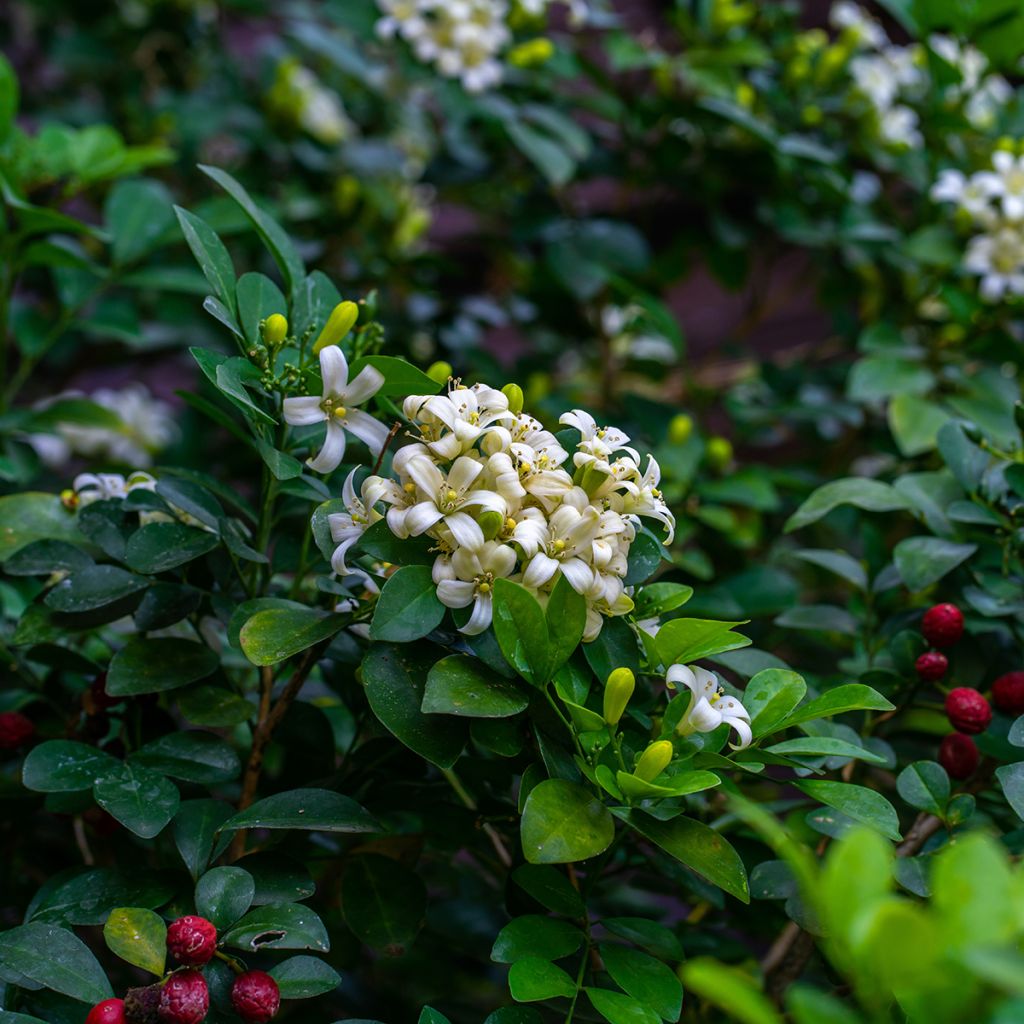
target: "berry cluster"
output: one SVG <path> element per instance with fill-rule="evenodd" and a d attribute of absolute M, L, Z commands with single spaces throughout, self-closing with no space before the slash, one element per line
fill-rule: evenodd
<path fill-rule="evenodd" d="M 181 966 L 156 985 L 130 990 L 124 999 L 110 999 L 93 1006 L 84 1024 L 200 1024 L 209 1013 L 210 997 L 206 980 L 201 970 L 214 957 L 217 947 L 217 930 L 211 922 L 199 916 L 189 915 L 174 920 L 168 927 L 166 940 L 168 953 Z M 275 1017 L 280 1006 L 280 993 L 276 980 L 262 970 L 242 971 L 235 978 L 231 993 L 232 1007 L 245 1024 L 266 1024 Z"/>

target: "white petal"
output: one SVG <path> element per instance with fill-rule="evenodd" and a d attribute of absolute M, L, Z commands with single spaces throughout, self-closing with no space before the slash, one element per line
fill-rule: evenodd
<path fill-rule="evenodd" d="M 571 558 L 561 562 L 561 569 L 563 574 L 577 593 L 583 594 L 594 581 L 594 571 L 579 558 Z"/>
<path fill-rule="evenodd" d="M 348 385 L 348 363 L 339 345 L 330 345 L 321 350 L 319 357 L 324 395 L 341 396 Z"/>
<path fill-rule="evenodd" d="M 704 698 L 695 696 L 685 717 L 687 722 L 695 729 L 700 732 L 711 732 L 722 723 L 722 715 Z"/>
<path fill-rule="evenodd" d="M 380 390 L 384 383 L 384 375 L 376 368 L 368 365 L 362 369 L 356 377 L 344 388 L 344 392 L 341 396 L 346 404 L 361 405 Z"/>
<path fill-rule="evenodd" d="M 445 517 L 445 524 L 451 532 L 457 545 L 474 551 L 484 546 L 484 536 L 478 524 L 467 513 L 459 512 Z"/>
<path fill-rule="evenodd" d="M 355 409 L 348 411 L 342 422 L 344 427 L 365 443 L 369 448 L 375 457 L 380 455 L 389 435 L 389 430 L 383 423 L 361 410 Z"/>
<path fill-rule="evenodd" d="M 286 423 L 296 426 L 304 426 L 322 422 L 328 417 L 320 405 L 322 399 L 315 396 L 300 396 L 283 399 L 283 415 Z"/>
<path fill-rule="evenodd" d="M 359 534 L 357 533 L 342 541 L 337 547 L 334 552 L 331 559 L 331 565 L 334 572 L 339 575 L 345 576 L 351 573 L 346 564 L 345 557 L 348 551 L 358 539 Z"/>
<path fill-rule="evenodd" d="M 461 608 L 473 603 L 475 587 L 475 583 L 458 580 L 442 580 L 437 585 L 437 596 L 441 603 L 450 608 Z"/>
<path fill-rule="evenodd" d="M 418 536 L 424 533 L 442 519 L 443 515 L 432 502 L 420 502 L 406 512 L 405 521 L 405 528 L 410 536 Z"/>
<path fill-rule="evenodd" d="M 488 628 L 492 620 L 492 600 L 490 595 L 480 595 L 476 599 L 470 618 L 460 630 L 463 634 L 472 636 L 481 633 Z"/>
<path fill-rule="evenodd" d="M 326 438 L 319 454 L 314 458 L 307 461 L 307 465 L 316 472 L 323 473 L 328 473 L 334 470 L 341 462 L 344 457 L 346 446 L 345 432 L 340 423 L 334 420 L 328 420 Z"/>
<path fill-rule="evenodd" d="M 728 719 L 729 724 L 736 732 L 741 742 L 737 745 L 730 744 L 734 750 L 741 750 L 749 746 L 752 740 L 752 731 L 750 725 L 741 719 L 737 718 Z"/>
<path fill-rule="evenodd" d="M 523 575 L 523 585 L 530 589 L 537 589 L 548 582 L 559 568 L 559 562 L 539 551 L 531 560 Z"/>
<path fill-rule="evenodd" d="M 448 482 L 450 487 L 460 493 L 468 489 L 483 470 L 483 464 L 468 456 L 461 456 L 455 460 L 448 475 Z"/>

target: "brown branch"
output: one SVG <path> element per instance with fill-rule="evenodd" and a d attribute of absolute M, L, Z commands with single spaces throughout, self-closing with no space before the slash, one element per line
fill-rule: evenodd
<path fill-rule="evenodd" d="M 259 785 L 265 753 L 274 731 L 286 714 L 322 653 L 330 642 L 330 637 L 307 649 L 276 701 L 272 703 L 273 671 L 270 667 L 261 667 L 261 687 L 260 704 L 257 724 L 254 730 L 249 757 L 244 771 L 242 790 L 238 803 L 238 810 L 242 811 L 251 806 L 255 800 Z M 229 849 L 229 861 L 238 860 L 245 852 L 245 830 L 237 830 Z"/>
<path fill-rule="evenodd" d="M 385 453 L 401 428 L 401 421 L 395 421 L 391 429 L 379 454 L 373 469 L 372 475 L 376 475 L 379 471 L 382 464 Z"/>

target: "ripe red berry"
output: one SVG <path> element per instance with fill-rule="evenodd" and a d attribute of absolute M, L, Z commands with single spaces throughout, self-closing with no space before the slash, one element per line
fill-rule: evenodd
<path fill-rule="evenodd" d="M 98 1004 L 91 1009 L 84 1024 L 125 1024 L 125 1005 L 122 999 L 108 999 Z"/>
<path fill-rule="evenodd" d="M 963 633 L 964 621 L 961 611 L 954 605 L 947 603 L 934 606 L 927 611 L 923 617 L 921 629 L 924 637 L 928 643 L 935 647 L 947 647 L 956 643 L 961 637 Z"/>
<path fill-rule="evenodd" d="M 35 727 L 33 722 L 27 717 L 19 712 L 14 711 L 0 712 L 0 750 L 12 751 L 20 747 L 30 740 L 35 735 Z"/>
<path fill-rule="evenodd" d="M 969 736 L 958 733 L 952 733 L 943 738 L 939 750 L 939 762 L 951 778 L 959 780 L 965 779 L 973 774 L 979 764 L 979 752 L 973 739 Z"/>
<path fill-rule="evenodd" d="M 1015 716 L 1024 714 L 1024 671 L 1017 671 L 1004 674 L 995 680 L 992 689 L 993 702 L 1000 711 Z"/>
<path fill-rule="evenodd" d="M 934 682 L 943 678 L 948 668 L 948 659 L 939 651 L 929 651 L 920 655 L 916 661 L 915 666 L 918 676 L 923 682 Z"/>
<path fill-rule="evenodd" d="M 977 734 L 983 732 L 990 724 L 992 717 L 991 707 L 983 695 L 974 688 L 960 687 L 950 691 L 946 698 L 945 709 L 949 721 L 958 732 L 966 734 Z"/>
<path fill-rule="evenodd" d="M 209 1009 L 209 993 L 205 979 L 197 969 L 179 970 L 171 975 L 161 988 L 157 1017 L 160 1024 L 199 1024 L 205 1017 Z"/>
<path fill-rule="evenodd" d="M 280 992 L 276 982 L 269 974 L 255 969 L 239 975 L 235 980 L 232 988 L 231 999 L 233 1007 L 246 1024 L 266 1024 L 277 1014 L 280 1004 Z"/>
<path fill-rule="evenodd" d="M 209 962 L 215 952 L 217 941 L 217 932 L 215 926 L 204 918 L 192 914 L 177 919 L 168 926 L 166 940 L 168 952 L 180 963 L 187 966 L 202 966 Z"/>

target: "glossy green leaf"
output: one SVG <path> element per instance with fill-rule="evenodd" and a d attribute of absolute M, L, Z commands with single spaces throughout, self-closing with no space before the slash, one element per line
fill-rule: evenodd
<path fill-rule="evenodd" d="M 230 781 L 238 777 L 240 770 L 240 761 L 238 755 L 231 746 L 218 736 L 211 733 L 195 731 L 182 731 L 167 734 L 139 749 L 130 759 L 165 775 L 188 782 L 209 785 Z"/>
<path fill-rule="evenodd" d="M 576 986 L 572 979 L 564 970 L 546 960 L 536 957 L 517 960 L 510 968 L 508 979 L 509 989 L 513 999 L 522 1002 L 532 1002 L 562 997 L 569 998 L 576 992 Z"/>
<path fill-rule="evenodd" d="M 585 990 L 590 1002 L 602 1017 L 610 1024 L 657 1024 L 659 1017 L 655 1012 L 631 996 L 612 990 L 588 986 Z"/>
<path fill-rule="evenodd" d="M 179 806 L 180 798 L 177 788 L 162 775 L 138 764 L 124 763 L 116 770 L 106 774 L 94 784 L 93 791 L 97 803 L 132 832 L 145 839 L 158 835 L 174 816 Z"/>
<path fill-rule="evenodd" d="M 282 1000 L 289 1000 L 311 998 L 333 991 L 341 984 L 341 976 L 329 965 L 319 958 L 303 955 L 298 955 L 285 960 L 271 968 L 269 973 L 277 982 Z"/>
<path fill-rule="evenodd" d="M 444 617 L 446 607 L 438 600 L 430 569 L 426 566 L 406 565 L 399 569 L 387 581 L 381 591 L 370 627 L 371 639 L 402 643 L 420 639 L 436 629 Z"/>
<path fill-rule="evenodd" d="M 784 722 L 787 727 L 818 718 L 832 716 L 852 711 L 869 710 L 886 711 L 894 709 L 893 704 L 871 687 L 863 684 L 844 684 L 830 690 L 813 700 L 797 708 Z"/>
<path fill-rule="evenodd" d="M 90 565 L 63 579 L 49 591 L 44 599 L 47 606 L 59 612 L 80 613 L 107 606 L 145 589 L 150 584 L 146 579 L 113 565 Z"/>
<path fill-rule="evenodd" d="M 547 623 L 541 606 L 529 591 L 519 584 L 503 579 L 496 579 L 494 585 L 493 610 L 493 629 L 504 657 L 524 679 L 536 686 L 543 686 L 548 680 L 553 667 L 553 657 L 548 636 Z"/>
<path fill-rule="evenodd" d="M 122 907 L 112 911 L 103 928 L 104 939 L 108 948 L 124 961 L 159 977 L 163 974 L 166 957 L 166 926 L 162 918 L 151 910 L 140 908 Z"/>
<path fill-rule="evenodd" d="M 134 637 L 111 660 L 106 687 L 110 696 L 132 696 L 175 689 L 211 675 L 219 667 L 219 657 L 211 649 L 197 642 L 166 637 L 152 638 Z"/>
<path fill-rule="evenodd" d="M 817 489 L 786 522 L 785 531 L 792 532 L 813 523 L 838 507 L 848 504 L 871 512 L 887 512 L 907 509 L 907 501 L 888 484 L 867 478 L 855 477 L 831 482 Z"/>
<path fill-rule="evenodd" d="M 583 933 L 575 926 L 563 921 L 538 915 L 524 915 L 514 919 L 500 930 L 491 951 L 491 960 L 501 963 L 512 963 L 524 958 L 534 956 L 549 960 L 561 959 L 577 951 L 583 943 Z"/>
<path fill-rule="evenodd" d="M 276 664 L 333 636 L 349 623 L 346 615 L 325 613 L 313 608 L 271 607 L 258 611 L 242 625 L 239 636 L 240 645 L 247 658 L 255 665 L 271 665 Z"/>
<path fill-rule="evenodd" d="M 347 796 L 323 789 L 305 788 L 286 791 L 262 799 L 225 821 L 221 828 L 225 831 L 254 828 L 269 829 L 295 829 L 326 832 L 363 833 L 379 831 L 381 827 L 361 806 Z"/>
<path fill-rule="evenodd" d="M 897 814 L 887 799 L 879 793 L 862 786 L 824 780 L 804 780 L 793 784 L 812 798 L 843 813 L 849 817 L 868 825 L 896 842 L 901 838 Z"/>
<path fill-rule="evenodd" d="M 498 676 L 477 659 L 462 655 L 453 655 L 439 661 L 430 668 L 426 681 L 421 709 L 426 714 L 447 714 L 478 718 L 501 718 L 515 715 L 525 710 L 529 702 L 527 696 L 519 691 L 514 682 Z"/>
<path fill-rule="evenodd" d="M 950 779 L 943 767 L 936 762 L 923 760 L 914 762 L 901 771 L 897 778 L 897 790 L 902 798 L 914 808 L 939 816 L 943 815 L 951 793 Z"/>
<path fill-rule="evenodd" d="M 657 648 L 664 665 L 685 664 L 710 656 L 748 646 L 751 640 L 731 631 L 743 622 L 725 622 L 697 619 L 673 619 L 661 626 L 656 639 Z"/>
<path fill-rule="evenodd" d="M 88 947 L 70 931 L 52 924 L 31 923 L 0 933 L 0 963 L 37 984 L 82 1002 L 95 1004 L 113 996 L 112 989 L 104 971 Z"/>
<path fill-rule="evenodd" d="M 134 571 L 145 574 L 154 574 L 167 571 L 189 562 L 213 550 L 219 543 L 217 536 L 209 532 L 177 523 L 160 523 L 144 525 L 129 537 L 125 551 L 125 561 Z"/>
<path fill-rule="evenodd" d="M 200 877 L 195 888 L 195 900 L 196 912 L 213 923 L 220 932 L 237 922 L 249 909 L 255 896 L 255 883 L 249 871 L 237 866 L 223 866 L 212 868 Z"/>
<path fill-rule="evenodd" d="M 202 271 L 219 299 L 224 303 L 232 316 L 235 308 L 235 270 L 229 253 L 216 232 L 201 218 L 176 205 L 174 210 L 186 241 Z"/>
<path fill-rule="evenodd" d="M 319 917 L 311 908 L 301 904 L 290 903 L 264 906 L 253 909 L 220 938 L 225 945 L 251 952 L 256 952 L 266 949 L 309 949 L 325 952 L 329 951 L 330 944 L 326 929 Z"/>
<path fill-rule="evenodd" d="M 364 944 L 396 954 L 413 940 L 425 922 L 427 906 L 427 892 L 424 883 L 416 873 L 397 861 L 378 854 L 368 853 L 350 858 L 346 863 L 341 887 L 342 909 L 347 925 Z"/>
<path fill-rule="evenodd" d="M 27 788 L 39 792 L 75 792 L 91 788 L 95 782 L 118 769 L 120 764 L 116 759 L 98 749 L 76 741 L 64 740 L 48 740 L 33 748 L 26 757 L 22 769 L 22 781 Z"/>
<path fill-rule="evenodd" d="M 560 779 L 550 779 L 537 784 L 527 798 L 521 822 L 521 841 L 526 860 L 533 864 L 579 862 L 603 852 L 614 838 L 614 822 L 608 810 L 582 786 Z"/>

